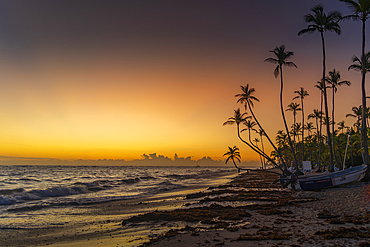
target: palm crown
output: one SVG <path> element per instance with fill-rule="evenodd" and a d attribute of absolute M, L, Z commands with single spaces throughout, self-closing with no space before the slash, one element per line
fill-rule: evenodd
<path fill-rule="evenodd" d="M 282 45 L 279 47 L 274 48 L 276 49 L 270 50 L 270 52 L 274 53 L 275 57 L 276 58 L 268 58 L 263 61 L 268 62 L 275 64 L 277 64 L 277 66 L 274 71 L 274 74 L 276 78 L 279 74 L 279 68 L 283 66 L 296 67 L 297 69 L 297 67 L 293 62 L 289 62 L 287 61 L 290 57 L 294 55 L 294 52 L 288 51 L 285 50 L 285 45 Z"/>
<path fill-rule="evenodd" d="M 340 12 L 336 11 L 332 11 L 327 15 L 324 13 L 323 6 L 319 5 L 317 5 L 310 10 L 314 13 L 305 15 L 304 18 L 307 23 L 310 23 L 306 29 L 301 30 L 298 34 L 299 35 L 306 33 L 311 33 L 317 31 L 321 33 L 325 31 L 333 31 L 339 35 L 341 33 L 341 29 L 338 23 L 342 18 L 342 16 Z"/>
<path fill-rule="evenodd" d="M 355 64 L 350 65 L 348 69 L 348 70 L 352 69 L 356 71 L 361 71 L 362 73 L 363 68 L 363 64 L 362 62 L 364 59 L 365 63 L 365 68 L 364 72 L 365 74 L 370 71 L 370 51 L 366 53 L 365 54 L 363 59 L 359 59 L 357 56 L 353 56 L 352 61 Z"/>

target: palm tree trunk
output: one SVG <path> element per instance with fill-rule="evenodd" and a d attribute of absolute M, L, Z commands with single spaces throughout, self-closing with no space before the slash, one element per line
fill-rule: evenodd
<path fill-rule="evenodd" d="M 302 112 L 302 161 L 306 160 L 304 158 L 304 113 L 303 102 L 303 98 L 301 98 Z"/>
<path fill-rule="evenodd" d="M 263 138 L 262 134 L 260 134 L 262 149 L 262 151 L 265 152 L 263 142 Z M 266 170 L 265 160 L 263 157 L 263 165 L 265 168 Z"/>
<path fill-rule="evenodd" d="M 363 180 L 366 181 L 370 181 L 370 169 L 369 158 L 368 145 L 367 141 L 368 139 L 367 132 L 366 117 L 367 119 L 366 112 L 366 101 L 365 80 L 365 74 L 366 76 L 365 67 L 365 25 L 366 19 L 361 20 L 363 24 L 362 31 L 362 131 L 364 152 L 365 158 L 364 156 L 365 165 L 367 165 L 366 175 L 365 176 Z"/>
<path fill-rule="evenodd" d="M 253 111 L 249 102 L 247 101 L 248 102 L 248 106 L 253 118 L 259 127 L 263 132 L 270 143 L 278 155 L 283 165 L 285 171 L 286 169 L 287 171 L 287 166 L 285 162 L 285 161 L 280 153 L 276 147 L 267 134 L 264 130 L 255 116 Z"/>
<path fill-rule="evenodd" d="M 296 171 L 298 171 L 298 164 L 294 148 L 292 142 L 287 125 L 284 112 L 283 105 L 283 78 L 282 71 L 282 67 L 281 65 L 279 66 L 280 72 L 281 85 L 280 90 L 280 106 L 283 119 L 283 120 L 287 134 L 290 147 L 293 155 L 295 166 Z"/>
<path fill-rule="evenodd" d="M 320 121 L 320 126 L 318 139 L 319 151 L 319 160 L 318 162 L 319 170 L 321 170 L 321 154 L 322 148 L 321 150 L 322 144 L 321 146 L 322 137 L 321 139 L 322 133 L 322 116 L 323 100 L 323 92 L 321 92 L 321 97 L 320 114 L 321 114 Z"/>
<path fill-rule="evenodd" d="M 333 151 L 333 155 L 335 159 L 335 162 L 338 168 L 341 168 L 341 163 L 338 162 L 338 158 L 336 154 L 335 147 L 335 134 L 334 127 L 335 129 L 334 114 L 335 99 L 334 101 L 335 94 L 335 91 L 333 86 L 332 106 L 333 104 L 332 109 L 332 122 L 333 120 L 332 129 L 332 141 Z M 339 154 L 340 156 L 340 153 L 338 149 Z"/>
<path fill-rule="evenodd" d="M 326 119 L 326 126 L 328 142 L 330 157 L 330 162 L 329 171 L 332 172 L 334 171 L 333 157 L 332 142 L 330 132 L 330 128 L 328 116 L 329 116 L 328 111 L 327 97 L 326 84 L 325 78 L 326 68 L 326 59 L 325 46 L 325 42 L 323 32 L 321 32 L 322 45 L 323 53 L 323 74 L 322 81 L 323 79 L 324 98 L 324 104 Z"/>
<path fill-rule="evenodd" d="M 251 149 L 264 157 L 269 161 L 276 167 L 280 169 L 280 170 L 284 172 L 281 168 L 281 167 L 278 166 L 274 160 L 273 160 L 268 156 L 264 153 L 262 153 L 256 149 L 251 145 L 247 142 L 241 138 L 240 133 L 240 128 L 238 123 L 237 126 L 237 133 L 240 140 L 244 143 L 248 145 Z"/>

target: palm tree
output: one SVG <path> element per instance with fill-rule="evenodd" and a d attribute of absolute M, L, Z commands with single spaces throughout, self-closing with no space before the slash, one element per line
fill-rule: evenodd
<path fill-rule="evenodd" d="M 253 117 L 253 118 L 266 137 L 270 143 L 271 145 L 277 153 L 280 158 L 281 162 L 284 166 L 284 170 L 287 171 L 287 167 L 285 162 L 283 158 L 278 150 L 267 134 L 264 130 L 255 116 L 253 112 L 253 105 L 254 107 L 253 101 L 255 101 L 259 102 L 258 98 L 252 95 L 255 93 L 255 89 L 251 87 L 250 89 L 248 83 L 246 87 L 242 86 L 241 87 L 243 93 L 235 95 L 235 97 L 239 97 L 239 98 L 236 103 L 244 103 L 245 107 L 245 110 L 247 107 L 245 106 L 247 106 Z"/>
<path fill-rule="evenodd" d="M 257 125 L 254 121 L 250 120 L 246 120 L 244 123 L 244 124 L 247 128 L 246 129 L 242 129 L 241 132 L 248 130 L 249 140 L 252 145 L 255 145 L 252 143 L 251 136 L 251 130 L 255 130 L 254 127 L 256 125 Z"/>
<path fill-rule="evenodd" d="M 223 156 L 228 156 L 225 162 L 226 165 L 227 163 L 230 159 L 232 160 L 234 165 L 238 170 L 239 173 L 241 169 L 242 168 L 240 168 L 236 165 L 235 160 L 236 158 L 240 163 L 241 161 L 240 162 L 241 155 L 240 157 L 239 147 L 238 149 L 235 145 L 232 149 L 229 145 L 229 151 L 224 154 Z"/>
<path fill-rule="evenodd" d="M 314 13 L 312 14 L 308 14 L 304 16 L 305 22 L 310 23 L 306 29 L 301 30 L 298 34 L 299 35 L 307 33 L 312 33 L 316 31 L 320 33 L 322 43 L 323 61 L 323 69 L 322 80 L 324 84 L 324 95 L 325 115 L 328 116 L 328 112 L 327 95 L 325 82 L 326 66 L 326 55 L 325 46 L 324 31 L 333 31 L 339 35 L 341 33 L 341 29 L 338 23 L 342 18 L 341 12 L 336 11 L 332 11 L 327 15 L 324 13 L 323 6 L 317 5 L 310 10 Z M 333 152 L 331 143 L 330 128 L 328 121 L 326 127 L 329 145 L 330 161 L 330 167 L 329 169 L 331 172 L 334 171 L 333 162 Z"/>
<path fill-rule="evenodd" d="M 350 81 L 343 80 L 345 81 L 340 81 L 340 72 L 335 70 L 329 72 L 329 76 L 328 76 L 325 78 L 327 82 L 331 85 L 332 91 L 332 119 L 333 123 L 332 128 L 332 135 L 333 141 L 332 139 L 333 150 L 333 154 L 335 158 L 338 167 L 339 164 L 337 158 L 335 154 L 335 148 L 334 144 L 335 142 L 334 123 L 335 119 L 334 118 L 334 110 L 335 102 L 334 97 L 335 99 L 335 93 L 337 92 L 337 88 L 342 85 L 346 85 L 350 87 L 351 83 Z"/>
<path fill-rule="evenodd" d="M 302 115 L 302 126 L 306 126 L 304 124 L 304 111 L 303 102 L 305 97 L 310 95 L 308 93 L 303 87 L 302 88 L 301 86 L 299 91 L 294 91 L 294 93 L 299 94 L 293 98 L 293 100 L 299 98 L 301 99 L 301 103 L 302 109 L 301 107 Z M 302 162 L 304 159 L 304 128 L 302 131 Z"/>
<path fill-rule="evenodd" d="M 352 10 L 353 14 L 347 17 L 355 20 L 362 20 L 362 53 L 361 57 L 363 62 L 361 63 L 362 67 L 361 71 L 362 77 L 362 84 L 361 82 L 362 88 L 362 129 L 367 130 L 366 125 L 366 100 L 365 81 L 365 77 L 367 68 L 365 61 L 368 61 L 367 59 L 365 60 L 365 35 L 366 31 L 365 26 L 366 21 L 370 16 L 370 0 L 360 0 L 356 1 L 352 0 L 339 0 L 343 2 Z M 362 140 L 363 144 L 365 153 L 365 163 L 367 166 L 366 176 L 363 180 L 370 181 L 370 171 L 369 156 L 367 139 L 368 139 L 367 135 L 367 131 L 362 131 Z"/>
<path fill-rule="evenodd" d="M 317 138 L 318 136 L 317 140 L 319 148 L 319 152 L 318 165 L 320 169 L 321 161 L 321 126 L 323 116 L 323 112 L 318 110 L 319 109 L 314 109 L 314 112 L 308 115 L 308 120 L 312 118 L 315 119 L 316 123 L 316 126 Z M 320 120 L 320 127 L 319 129 L 318 123 Z"/>
<path fill-rule="evenodd" d="M 295 165 L 296 171 L 300 171 L 298 169 L 298 164 L 294 148 L 290 137 L 288 128 L 285 117 L 283 106 L 283 84 L 284 86 L 283 79 L 283 69 L 282 71 L 283 66 L 294 67 L 298 68 L 297 67 L 293 62 L 288 62 L 287 60 L 294 55 L 294 53 L 290 51 L 286 51 L 284 45 L 279 46 L 281 47 L 277 47 L 270 51 L 276 56 L 273 58 L 269 58 L 265 59 L 265 62 L 269 62 L 277 65 L 274 71 L 275 78 L 279 76 L 280 73 L 280 104 L 281 112 L 284 124 L 287 134 L 289 142 L 289 146 L 290 146 L 292 152 Z"/>
<path fill-rule="evenodd" d="M 307 130 L 308 134 L 306 141 L 307 145 L 308 143 L 308 148 L 310 152 L 310 158 L 311 156 L 310 160 L 313 161 L 312 154 L 312 145 L 313 143 L 312 139 L 313 137 L 312 132 L 315 128 L 313 123 L 311 122 L 307 122 L 304 127 L 305 130 Z"/>
<path fill-rule="evenodd" d="M 362 117 L 362 106 L 358 107 L 354 106 L 353 108 L 352 106 L 352 111 L 353 113 L 346 114 L 346 117 L 353 117 L 357 118 L 356 124 L 357 122 L 359 125 Z"/>
<path fill-rule="evenodd" d="M 240 124 L 242 124 L 247 121 L 246 120 L 252 118 L 249 116 L 245 116 L 248 114 L 244 113 L 241 113 L 239 108 L 236 110 L 234 110 L 234 116 L 229 118 L 226 122 L 223 123 L 223 126 L 228 125 L 232 125 L 236 124 L 237 126 L 237 134 L 240 140 L 252 149 L 252 150 L 266 158 L 268 160 L 274 165 L 278 168 L 282 170 L 271 158 L 264 153 L 260 151 L 244 140 L 240 135 Z"/>
<path fill-rule="evenodd" d="M 261 141 L 262 151 L 265 152 L 263 142 L 263 136 L 265 135 L 263 130 L 260 129 L 256 129 L 258 130 L 255 130 L 257 134 L 259 134 Z M 263 163 L 265 166 L 265 160 L 263 157 Z"/>
<path fill-rule="evenodd" d="M 287 135 L 283 130 L 279 130 L 277 133 L 276 137 L 276 141 L 279 147 L 283 147 L 283 146 L 287 145 Z"/>
<path fill-rule="evenodd" d="M 258 143 L 261 141 L 257 138 L 256 138 L 252 141 L 255 142 L 255 146 L 258 147 Z M 262 157 L 260 156 L 261 167 L 263 170 L 264 164 L 262 160 Z"/>
<path fill-rule="evenodd" d="M 361 129 L 364 131 L 361 131 L 361 141 L 364 152 L 364 163 L 367 164 L 367 168 L 366 173 L 364 180 L 365 181 L 369 181 L 370 179 L 370 168 L 369 157 L 368 146 L 367 139 L 368 141 L 367 132 L 367 127 L 366 123 L 367 115 L 366 99 L 365 84 L 365 77 L 366 73 L 370 71 L 370 51 L 369 51 L 361 57 L 361 61 L 357 56 L 353 56 L 352 60 L 353 64 L 349 66 L 348 70 L 353 69 L 351 70 L 360 71 L 362 75 L 362 118 Z M 363 25 L 365 25 L 365 22 L 363 22 Z"/>
<path fill-rule="evenodd" d="M 338 130 L 341 130 L 343 135 L 344 133 L 344 129 L 348 129 L 349 127 L 345 125 L 345 121 L 344 120 L 342 121 L 337 124 L 338 126 Z"/>
<path fill-rule="evenodd" d="M 293 126 L 297 125 L 296 124 L 296 116 L 298 111 L 301 111 L 300 105 L 297 103 L 292 102 L 292 103 L 289 104 L 286 110 L 287 111 L 292 111 L 293 113 Z M 295 132 L 293 132 L 293 143 L 295 146 Z"/>

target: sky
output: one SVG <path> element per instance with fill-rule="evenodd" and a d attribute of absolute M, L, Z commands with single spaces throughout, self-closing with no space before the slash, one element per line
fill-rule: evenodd
<path fill-rule="evenodd" d="M 325 11 L 339 10 L 345 15 L 351 13 L 344 4 L 336 0 L 194 1 L 57 1 L 39 1 L 31 0 L 8 1 L 0 0 L 0 156 L 17 158 L 94 159 L 140 159 L 143 154 L 155 153 L 173 158 L 175 153 L 180 157 L 191 157 L 198 160 L 207 155 L 216 160 L 221 159 L 228 146 L 239 146 L 243 161 L 258 160 L 258 156 L 238 140 L 235 126 L 221 126 L 233 114 L 233 110 L 243 106 L 236 103 L 235 94 L 240 93 L 240 85 L 249 85 L 256 90 L 255 96 L 261 101 L 255 104 L 254 112 L 269 136 L 274 137 L 277 131 L 284 128 L 279 107 L 280 81 L 273 76 L 275 65 L 263 61 L 273 55 L 269 51 L 283 44 L 295 54 L 291 59 L 299 68 L 284 68 L 284 107 L 292 102 L 295 90 L 304 87 L 310 95 L 305 99 L 305 116 L 320 107 L 320 92 L 313 87 L 322 75 L 322 60 L 320 35 L 316 33 L 297 36 L 299 31 L 307 27 L 303 17 L 315 4 L 322 4 Z M 326 33 L 327 55 L 327 70 L 337 69 L 341 72 L 342 79 L 352 81 L 352 87 L 341 86 L 336 94 L 336 121 L 345 120 L 347 125 L 353 125 L 354 119 L 346 118 L 352 107 L 361 104 L 360 73 L 348 70 L 353 55 L 361 56 L 361 22 L 348 21 L 341 23 L 343 34 Z M 293 118 L 291 113 L 287 112 L 288 125 L 292 124 Z"/>

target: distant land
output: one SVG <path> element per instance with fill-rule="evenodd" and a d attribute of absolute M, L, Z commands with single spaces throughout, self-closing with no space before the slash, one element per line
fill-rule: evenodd
<path fill-rule="evenodd" d="M 23 157 L 0 156 L 0 165 L 70 165 L 93 166 L 223 166 L 232 168 L 234 166 L 231 161 L 227 164 L 225 164 L 225 160 L 215 160 L 208 156 L 204 156 L 204 157 L 198 160 L 193 160 L 191 156 L 185 157 L 179 157 L 176 153 L 173 159 L 163 155 L 157 155 L 157 153 L 147 154 L 142 154 L 142 159 L 127 160 L 121 159 L 108 159 L 88 160 L 82 159 L 70 160 L 66 160 L 51 158 Z M 259 167 L 261 165 L 259 161 L 243 161 L 237 165 L 243 167 L 252 167 L 250 168 Z"/>

